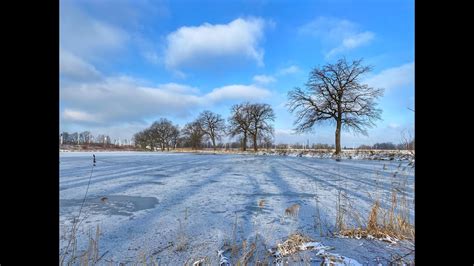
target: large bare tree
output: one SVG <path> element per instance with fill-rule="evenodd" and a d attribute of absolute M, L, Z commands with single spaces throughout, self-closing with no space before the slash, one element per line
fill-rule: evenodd
<path fill-rule="evenodd" d="M 250 122 L 249 132 L 252 137 L 254 152 L 258 151 L 258 144 L 257 140 L 260 138 L 262 139 L 266 136 L 272 136 L 274 131 L 273 126 L 270 122 L 275 120 L 275 115 L 273 110 L 270 105 L 266 104 L 259 104 L 257 103 L 255 104 L 248 105 L 249 110 Z"/>
<path fill-rule="evenodd" d="M 202 131 L 202 127 L 199 120 L 197 120 L 186 124 L 182 130 L 183 131 L 181 131 L 186 143 L 184 144 L 191 146 L 193 150 L 194 149 L 199 149 L 202 143 L 203 135 L 204 137 L 204 132 Z"/>
<path fill-rule="evenodd" d="M 247 103 L 237 104 L 232 106 L 231 111 L 231 117 L 229 118 L 228 133 L 231 137 L 241 136 L 241 150 L 246 151 L 247 146 L 247 142 L 250 132 L 249 134 L 251 124 L 251 120 L 249 104 L 247 101 Z"/>
<path fill-rule="evenodd" d="M 138 146 L 143 149 L 145 149 L 148 144 L 148 139 L 147 141 L 145 130 L 138 132 L 134 134 L 133 139 L 134 142 L 136 146 Z"/>
<path fill-rule="evenodd" d="M 216 140 L 219 140 L 224 133 L 225 129 L 225 120 L 218 114 L 214 113 L 210 111 L 203 111 L 199 116 L 198 120 L 204 134 L 211 140 L 213 147 L 214 151 L 216 148 Z"/>
<path fill-rule="evenodd" d="M 172 146 L 174 141 L 178 138 L 179 132 L 178 126 L 172 124 L 170 120 L 163 118 L 159 120 L 154 122 L 149 128 L 145 130 L 145 138 L 153 150 L 158 145 L 163 152 L 166 148 L 169 152 L 170 146 Z"/>
<path fill-rule="evenodd" d="M 327 64 L 321 67 L 317 67 L 312 70 L 308 81 L 305 85 L 305 90 L 298 87 L 288 93 L 289 100 L 288 105 L 290 112 L 296 112 L 297 118 L 295 122 L 297 132 L 306 132 L 311 131 L 314 125 L 326 121 L 336 124 L 335 139 L 335 143 L 336 149 L 335 154 L 339 154 L 341 150 L 341 130 L 343 129 L 367 135 L 367 129 L 374 126 L 376 120 L 380 119 L 382 110 L 376 108 L 377 103 L 374 101 L 383 95 L 383 89 L 373 88 L 361 83 L 361 77 L 366 73 L 371 72 L 371 67 L 362 65 L 362 59 L 356 60 L 349 63 L 344 58 L 339 60 L 334 64 Z"/>
<path fill-rule="evenodd" d="M 269 104 L 262 104 L 246 102 L 232 106 L 231 112 L 231 116 L 229 119 L 229 123 L 228 132 L 230 136 L 241 136 L 242 150 L 246 151 L 248 139 L 251 138 L 253 143 L 254 151 L 258 151 L 258 139 L 261 139 L 266 136 L 273 135 L 273 127 L 270 123 L 270 121 L 274 121 L 275 117 L 273 110 Z"/>

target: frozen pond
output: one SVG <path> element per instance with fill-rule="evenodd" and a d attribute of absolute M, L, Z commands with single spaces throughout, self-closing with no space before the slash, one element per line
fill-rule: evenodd
<path fill-rule="evenodd" d="M 410 208 L 410 215 L 413 222 L 414 170 L 405 163 L 394 161 L 341 160 L 271 156 L 192 154 L 121 152 L 96 152 L 96 165 L 92 170 L 92 152 L 72 152 L 60 154 L 60 213 L 61 235 L 60 246 L 64 249 L 66 232 L 70 226 L 74 216 L 78 214 L 93 169 L 87 198 L 84 203 L 78 235 L 78 247 L 84 249 L 87 243 L 86 233 L 100 225 L 101 233 L 99 245 L 100 255 L 105 254 L 101 262 L 111 261 L 130 262 L 139 261 L 143 254 L 154 254 L 163 265 L 181 265 L 190 258 L 209 256 L 213 265 L 218 265 L 217 252 L 226 240 L 246 240 L 249 244 L 256 235 L 270 248 L 293 232 L 301 232 L 334 248 L 335 253 L 352 258 L 363 264 L 376 265 L 377 259 L 385 266 L 393 254 L 403 255 L 407 251 L 403 245 L 394 245 L 376 240 L 343 239 L 332 236 L 336 219 L 336 205 L 338 194 L 343 193 L 353 208 L 366 217 L 375 199 L 380 199 L 382 208 L 389 208 L 392 188 L 406 182 L 406 195 Z M 293 204 L 299 204 L 301 208 L 297 218 L 285 217 L 285 209 Z M 186 240 L 186 248 L 180 252 L 175 249 L 177 241 L 183 235 Z"/>

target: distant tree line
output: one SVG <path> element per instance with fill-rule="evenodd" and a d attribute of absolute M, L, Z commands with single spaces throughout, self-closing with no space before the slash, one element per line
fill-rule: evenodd
<path fill-rule="evenodd" d="M 75 133 L 64 132 L 60 133 L 59 137 L 59 141 L 60 145 L 103 145 L 101 146 L 108 145 L 106 146 L 113 145 L 127 146 L 131 145 L 130 141 L 126 139 L 116 139 L 118 138 L 113 139 L 108 135 L 100 134 L 94 135 L 89 131 L 85 131 L 81 132 L 73 132 Z"/>
<path fill-rule="evenodd" d="M 218 148 L 239 148 L 246 152 L 248 145 L 252 146 L 254 151 L 258 151 L 258 147 L 271 147 L 274 133 L 274 128 L 271 122 L 275 121 L 275 115 L 273 110 L 270 105 L 266 104 L 245 102 L 231 106 L 231 115 L 226 120 L 220 115 L 207 110 L 200 113 L 195 120 L 185 124 L 182 129 L 167 119 L 163 118 L 155 122 L 149 127 L 135 134 L 133 138 L 135 144 L 143 149 L 160 150 L 168 150 L 176 148 L 186 148 L 199 149 L 205 147 L 212 147 L 214 150 Z M 239 140 L 228 145 L 220 142 L 224 136 L 235 137 Z"/>
<path fill-rule="evenodd" d="M 415 146 L 414 148 L 415 143 L 413 139 L 411 141 L 405 142 L 398 144 L 394 144 L 390 142 L 380 143 L 376 143 L 372 146 L 368 145 L 362 145 L 357 148 L 359 149 L 364 149 L 371 150 L 369 149 L 386 150 L 414 150 Z"/>
<path fill-rule="evenodd" d="M 361 145 L 354 149 L 373 150 L 414 150 L 414 140 L 397 144 L 393 144 L 392 142 L 376 143 L 373 145 Z M 332 144 L 323 144 L 319 143 L 308 145 L 297 143 L 293 144 L 281 144 L 275 145 L 275 149 L 303 149 L 326 150 L 334 150 L 336 145 Z M 343 150 L 351 150 L 355 148 L 343 146 Z"/>

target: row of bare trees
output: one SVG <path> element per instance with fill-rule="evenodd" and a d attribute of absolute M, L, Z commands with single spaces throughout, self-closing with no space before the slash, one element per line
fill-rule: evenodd
<path fill-rule="evenodd" d="M 167 119 L 163 118 L 158 121 L 156 121 L 149 127 L 139 132 L 134 135 L 134 141 L 136 146 L 140 146 L 142 148 L 150 147 L 152 150 L 159 149 L 163 151 L 166 149 L 169 151 L 170 147 L 174 147 L 178 141 L 179 136 L 180 132 L 177 125 L 173 125 L 173 123 Z"/>
<path fill-rule="evenodd" d="M 95 136 L 90 131 L 76 132 L 71 133 L 65 131 L 60 134 L 59 139 L 60 145 L 73 145 L 96 144 L 104 144 L 109 145 L 115 142 L 114 144 L 118 142 L 117 138 L 113 140 L 107 135 L 100 134 Z M 127 142 L 126 140 L 122 140 L 121 143 L 126 144 Z"/>
<path fill-rule="evenodd" d="M 217 146 L 217 142 L 221 140 L 223 136 L 236 137 L 240 140 L 240 146 L 243 151 L 247 151 L 247 144 L 251 141 L 254 151 L 258 151 L 259 143 L 267 144 L 271 142 L 274 133 L 274 129 L 272 123 L 275 119 L 275 115 L 273 110 L 270 105 L 266 104 L 245 102 L 240 104 L 233 105 L 231 109 L 231 114 L 227 122 L 221 115 L 208 111 L 201 112 L 195 120 L 188 123 L 180 130 L 177 125 L 173 125 L 171 121 L 163 118 L 155 122 L 149 127 L 134 135 L 135 144 L 143 148 L 158 149 L 162 150 L 179 147 L 191 147 L 196 150 L 201 147 L 204 141 L 209 141 L 215 150 Z"/>

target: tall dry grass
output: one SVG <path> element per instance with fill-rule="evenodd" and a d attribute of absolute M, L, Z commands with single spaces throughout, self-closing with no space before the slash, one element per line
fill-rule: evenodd
<path fill-rule="evenodd" d="M 336 212 L 336 231 L 338 235 L 347 237 L 360 238 L 374 238 L 389 242 L 394 244 L 401 240 L 407 240 L 414 241 L 415 233 L 414 226 L 410 219 L 410 209 L 409 202 L 407 198 L 408 186 L 408 180 L 406 172 L 406 168 L 401 169 L 401 163 L 391 177 L 395 180 L 392 185 L 389 201 L 391 206 L 387 209 L 381 208 L 380 201 L 381 194 L 375 199 L 367 216 L 366 223 L 362 223 L 361 218 L 362 214 L 352 210 L 352 222 L 357 224 L 357 226 L 348 226 L 345 220 L 347 210 L 341 202 L 344 197 L 340 190 L 337 197 Z"/>

